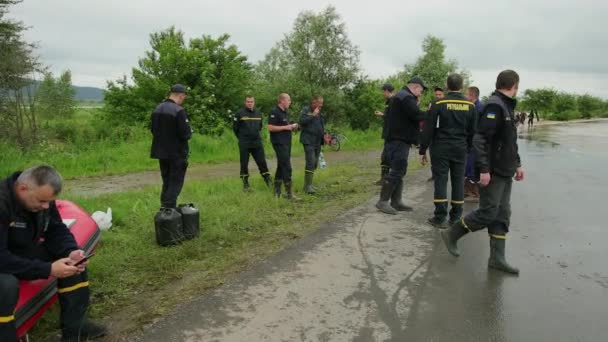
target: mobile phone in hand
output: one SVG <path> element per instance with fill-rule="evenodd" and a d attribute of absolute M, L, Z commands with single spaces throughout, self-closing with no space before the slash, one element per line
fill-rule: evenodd
<path fill-rule="evenodd" d="M 78 266 L 82 264 L 83 263 L 88 260 L 96 254 L 94 253 L 90 253 L 92 254 L 87 255 L 82 259 L 78 261 L 78 262 L 73 265 L 74 266 Z"/>

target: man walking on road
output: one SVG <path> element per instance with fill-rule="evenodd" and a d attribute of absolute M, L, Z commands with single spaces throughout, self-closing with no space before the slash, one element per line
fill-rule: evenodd
<path fill-rule="evenodd" d="M 270 133 L 270 138 L 277 157 L 277 166 L 274 185 L 276 197 L 281 197 L 281 187 L 283 183 L 287 194 L 287 199 L 292 200 L 297 200 L 293 193 L 291 157 L 292 132 L 298 128 L 298 123 L 290 124 L 288 116 L 288 109 L 291 103 L 291 98 L 286 92 L 279 95 L 277 106 L 271 111 L 268 124 L 268 129 Z"/>
<path fill-rule="evenodd" d="M 299 125 L 301 128 L 300 141 L 303 145 L 305 154 L 305 182 L 303 191 L 307 194 L 313 194 L 317 191 L 312 185 L 315 172 L 318 166 L 319 157 L 321 150 L 321 145 L 323 144 L 324 128 L 323 114 L 321 110 L 323 106 L 323 97 L 319 96 L 313 97 L 310 105 L 303 108 L 300 116 Z"/>
<path fill-rule="evenodd" d="M 249 175 L 248 170 L 249 156 L 252 156 L 258 167 L 259 171 L 268 187 L 272 187 L 272 180 L 270 175 L 265 157 L 264 149 L 260 133 L 263 125 L 262 115 L 255 107 L 255 100 L 253 96 L 247 96 L 245 99 L 245 107 L 235 114 L 233 128 L 234 132 L 238 139 L 240 155 L 240 176 L 243 182 L 244 191 L 251 191 L 249 183 Z"/>
<path fill-rule="evenodd" d="M 472 147 L 467 155 L 467 160 L 465 166 L 465 183 L 464 187 L 465 195 L 465 202 L 470 202 L 477 203 L 479 199 L 478 175 L 475 169 L 476 156 L 475 149 Z M 472 86 L 467 89 L 466 95 L 467 99 L 475 104 L 475 108 L 478 114 L 482 112 L 483 107 L 479 99 L 480 91 L 478 87 Z M 477 125 L 478 117 L 475 116 L 474 120 Z"/>
<path fill-rule="evenodd" d="M 434 201 L 435 207 L 434 216 L 428 219 L 429 224 L 439 228 L 445 227 L 448 210 L 447 184 L 449 175 L 451 180 L 451 209 L 449 213 L 449 223 L 451 224 L 462 217 L 464 198 L 464 172 L 467 153 L 471 148 L 475 125 L 476 110 L 473 103 L 467 100 L 461 92 L 463 87 L 463 77 L 458 74 L 450 74 L 447 79 L 448 94 L 442 99 L 433 103 L 426 118 L 419 151 L 423 165 L 427 164 L 426 149 L 431 146 L 432 153 L 432 171 L 434 178 Z"/>
<path fill-rule="evenodd" d="M 388 174 L 390 168 L 389 163 L 386 157 L 386 111 L 387 113 L 390 98 L 393 96 L 394 87 L 390 84 L 386 83 L 381 88 L 385 102 L 385 107 L 383 111 L 375 111 L 374 115 L 381 117 L 383 120 L 382 138 L 384 141 L 383 148 L 381 156 L 381 175 L 379 180 L 374 185 L 382 185 L 384 179 Z"/>
<path fill-rule="evenodd" d="M 519 84 L 519 76 L 515 71 L 505 70 L 498 75 L 496 83 L 496 90 L 489 99 L 479 119 L 478 128 L 474 138 L 474 147 L 477 153 L 477 165 L 480 171 L 480 199 L 479 208 L 454 224 L 449 229 L 441 230 L 441 236 L 449 252 L 455 256 L 459 256 L 460 252 L 457 246 L 457 241 L 465 234 L 487 228 L 490 238 L 490 255 L 488 267 L 512 274 L 519 274 L 519 270 L 507 263 L 505 256 L 506 237 L 509 230 L 511 211 L 510 201 L 513 178 L 518 181 L 524 180 L 525 173 L 518 153 L 516 119 L 514 113 L 516 102 L 515 97 L 517 93 Z"/>
<path fill-rule="evenodd" d="M 153 135 L 151 150 L 151 158 L 158 159 L 159 161 L 162 179 L 163 181 L 161 195 L 161 207 L 168 208 L 176 208 L 177 199 L 182 189 L 188 164 L 189 147 L 188 142 L 192 135 L 192 130 L 189 123 L 188 116 L 182 105 L 186 97 L 187 88 L 180 84 L 172 86 L 169 98 L 159 105 L 155 109 L 151 116 L 151 131 Z"/>
<path fill-rule="evenodd" d="M 403 89 L 390 98 L 389 107 L 386 114 L 386 149 L 387 159 L 390 164 L 390 170 L 383 182 L 379 200 L 375 206 L 384 213 L 395 215 L 399 211 L 411 211 L 412 207 L 406 205 L 402 202 L 403 178 L 407 171 L 409 150 L 412 144 L 416 144 L 418 139 L 419 123 L 424 117 L 425 113 L 420 110 L 418 104 L 418 99 L 426 88 L 422 80 L 418 77 L 413 77 Z"/>

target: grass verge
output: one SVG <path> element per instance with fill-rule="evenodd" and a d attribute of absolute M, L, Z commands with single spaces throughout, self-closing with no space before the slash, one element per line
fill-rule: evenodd
<path fill-rule="evenodd" d="M 153 217 L 158 208 L 159 187 L 155 186 L 133 191 L 90 198 L 78 198 L 70 196 L 69 191 L 62 196 L 77 202 L 90 212 L 112 206 L 114 217 L 114 228 L 104 233 L 95 258 L 89 268 L 92 290 L 91 316 L 104 319 L 110 323 L 114 334 L 125 336 L 137 330 L 154 319 L 169 312 L 177 305 L 220 285 L 246 267 L 279 251 L 297 239 L 317 229 L 321 223 L 331 221 L 346 210 L 354 207 L 368 199 L 378 188 L 371 184 L 378 176 L 377 159 L 365 162 L 344 163 L 316 172 L 315 181 L 321 192 L 314 197 L 302 195 L 302 202 L 291 203 L 283 199 L 276 199 L 263 185 L 261 179 L 253 179 L 254 193 L 244 194 L 239 181 L 232 178 L 187 183 L 179 202 L 195 202 L 201 209 L 202 236 L 175 247 L 163 248 L 155 245 Z M 33 338 L 43 340 L 57 333 L 58 320 L 57 305 L 52 312 L 45 315 L 31 334 Z M 293 173 L 299 190 L 302 184 L 301 174 Z"/>

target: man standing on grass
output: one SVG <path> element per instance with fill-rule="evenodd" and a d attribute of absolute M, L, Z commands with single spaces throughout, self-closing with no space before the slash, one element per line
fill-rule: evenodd
<path fill-rule="evenodd" d="M 379 180 L 374 184 L 378 185 L 382 185 L 384 178 L 388 175 L 390 167 L 389 163 L 386 157 L 386 113 L 388 109 L 390 99 L 393 95 L 394 87 L 389 83 L 385 83 L 381 88 L 383 96 L 385 100 L 385 107 L 383 111 L 374 111 L 376 116 L 382 117 L 383 121 L 382 138 L 384 141 L 383 148 L 381 156 L 381 176 Z"/>
<path fill-rule="evenodd" d="M 448 176 L 451 180 L 451 209 L 449 213 L 449 220 L 450 224 L 461 218 L 463 210 L 464 198 L 464 182 L 465 164 L 467 153 L 471 148 L 475 125 L 476 110 L 473 103 L 467 100 L 461 92 L 463 87 L 463 77 L 458 74 L 450 74 L 447 79 L 448 94 L 440 100 L 433 102 L 426 119 L 419 152 L 423 166 L 427 163 L 426 150 L 430 145 L 432 152 L 432 173 L 434 177 L 434 201 L 435 208 L 434 215 L 428 220 L 431 225 L 440 228 L 445 228 L 446 220 L 448 216 L 448 199 L 447 194 Z"/>
<path fill-rule="evenodd" d="M 418 99 L 426 88 L 422 80 L 418 77 L 413 77 L 403 89 L 393 96 L 390 100 L 389 107 L 386 114 L 387 125 L 386 138 L 386 147 L 387 159 L 390 164 L 390 169 L 389 173 L 383 182 L 379 201 L 375 204 L 379 210 L 385 213 L 395 215 L 399 211 L 412 211 L 411 207 L 406 205 L 402 202 L 403 178 L 407 172 L 408 158 L 410 148 L 412 144 L 416 144 L 418 139 L 419 123 L 424 117 L 425 113 L 420 110 L 418 104 Z"/>
<path fill-rule="evenodd" d="M 86 319 L 89 303 L 89 284 L 86 268 L 88 260 L 78 266 L 74 265 L 85 257 L 84 251 L 79 248 L 73 236 L 62 220 L 55 204 L 55 200 L 62 188 L 62 178 L 53 167 L 43 165 L 17 172 L 0 182 L 0 341 L 5 342 L 17 341 L 15 318 L 15 310 L 19 296 L 19 280 L 45 279 L 51 276 L 57 278 L 62 336 L 62 341 L 85 341 L 101 337 L 107 334 L 107 328 Z"/>
<path fill-rule="evenodd" d="M 163 183 L 160 200 L 162 208 L 176 208 L 177 199 L 182 189 L 188 164 L 189 147 L 188 142 L 192 135 L 192 130 L 189 123 L 188 116 L 184 108 L 181 106 L 186 98 L 187 88 L 179 83 L 171 87 L 171 91 L 168 99 L 156 107 L 151 116 L 151 123 L 150 128 L 153 135 L 151 150 L 151 158 L 158 159 Z"/>
<path fill-rule="evenodd" d="M 496 83 L 496 90 L 488 100 L 479 118 L 478 128 L 474 138 L 474 147 L 477 153 L 477 165 L 480 171 L 480 197 L 479 208 L 454 224 L 450 228 L 441 231 L 442 238 L 449 252 L 455 256 L 459 256 L 460 252 L 457 246 L 457 241 L 465 234 L 487 228 L 490 239 L 490 255 L 488 267 L 512 274 L 519 274 L 519 270 L 507 263 L 505 256 L 506 237 L 509 230 L 511 211 L 510 201 L 513 178 L 517 181 L 523 181 L 525 175 L 518 152 L 516 120 L 514 113 L 516 102 L 515 97 L 517 93 L 519 84 L 519 76 L 515 71 L 505 70 L 498 75 Z"/>
<path fill-rule="evenodd" d="M 299 122 L 301 128 L 300 141 L 303 145 L 305 153 L 305 182 L 303 191 L 307 194 L 314 194 L 317 190 L 312 186 L 314 173 L 318 166 L 318 162 L 324 135 L 324 125 L 323 114 L 321 110 L 323 106 L 323 97 L 319 96 L 312 97 L 311 106 L 306 106 L 302 109 Z"/>
<path fill-rule="evenodd" d="M 288 199 L 293 201 L 299 199 L 293 195 L 291 156 L 292 132 L 298 128 L 298 123 L 289 123 L 288 113 L 288 109 L 291 103 L 291 99 L 288 93 L 281 93 L 278 98 L 278 105 L 271 111 L 268 123 L 268 129 L 270 133 L 270 138 L 277 157 L 277 166 L 274 185 L 276 197 L 281 197 L 281 186 L 284 184 Z"/>
<path fill-rule="evenodd" d="M 253 96 L 247 96 L 245 99 L 245 106 L 241 110 L 237 112 L 234 118 L 233 130 L 238 139 L 240 155 L 240 176 L 243 183 L 244 191 L 248 192 L 251 191 L 248 180 L 249 176 L 248 170 L 249 156 L 252 155 L 258 167 L 259 171 L 268 187 L 272 187 L 272 180 L 270 175 L 265 157 L 264 149 L 260 133 L 263 125 L 262 115 L 255 107 L 255 100 Z"/>

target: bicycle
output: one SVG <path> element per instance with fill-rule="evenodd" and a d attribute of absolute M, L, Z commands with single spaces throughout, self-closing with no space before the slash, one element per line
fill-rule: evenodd
<path fill-rule="evenodd" d="M 333 151 L 339 151 L 341 147 L 341 142 L 345 141 L 348 139 L 344 135 L 334 132 L 329 131 L 324 134 L 324 139 L 325 145 L 329 146 L 329 148 Z"/>

